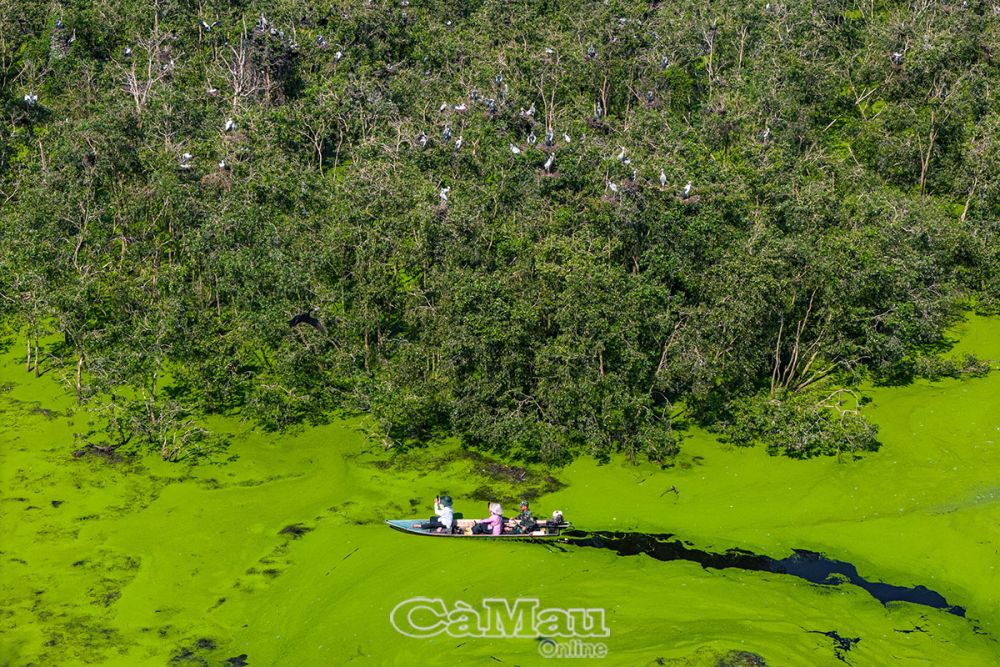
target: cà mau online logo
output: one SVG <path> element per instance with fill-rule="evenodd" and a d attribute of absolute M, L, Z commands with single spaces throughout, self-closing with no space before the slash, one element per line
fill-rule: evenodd
<path fill-rule="evenodd" d="M 512 604 L 509 600 L 498 598 L 487 598 L 477 607 L 459 599 L 450 607 L 440 598 L 414 597 L 398 603 L 390 613 L 390 621 L 394 628 L 403 635 L 415 638 L 430 638 L 443 633 L 455 638 L 527 638 L 548 637 L 575 638 L 601 638 L 611 636 L 605 618 L 605 610 L 600 608 L 543 608 L 537 598 L 517 598 Z"/>

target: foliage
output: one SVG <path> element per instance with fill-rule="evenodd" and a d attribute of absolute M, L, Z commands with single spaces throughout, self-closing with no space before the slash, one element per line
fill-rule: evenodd
<path fill-rule="evenodd" d="M 935 380 L 945 377 L 958 378 L 964 376 L 970 376 L 977 377 L 985 375 L 990 371 L 990 362 L 978 359 L 975 355 L 965 354 L 962 358 L 958 359 L 935 356 L 924 356 L 917 359 L 915 371 L 917 375 L 928 379 Z"/>
<path fill-rule="evenodd" d="M 794 457 L 807 457 L 822 454 L 854 453 L 878 448 L 877 428 L 860 416 L 858 397 L 845 389 L 831 393 L 811 391 L 773 395 L 759 394 L 734 401 L 732 421 L 724 426 L 727 438 L 736 445 L 747 446 L 763 441 L 771 453 L 782 453 Z"/>
<path fill-rule="evenodd" d="M 502 2 L 202 2 L 107 0 L 47 4 L 0 1 L 0 316 L 11 330 L 27 330 L 27 367 L 37 373 L 39 358 L 59 367 L 82 402 L 129 387 L 163 411 L 238 411 L 271 429 L 322 418 L 336 408 L 371 410 L 386 446 L 400 447 L 447 431 L 512 457 L 561 461 L 581 453 L 666 459 L 677 448 L 670 409 L 681 401 L 700 422 L 721 424 L 740 414 L 738 440 L 772 439 L 790 453 L 863 449 L 872 443 L 858 415 L 836 417 L 814 391 L 818 382 L 898 377 L 971 300 L 986 311 L 1000 300 L 1000 128 L 997 54 L 1000 20 L 989 3 L 731 3 L 547 2 L 515 6 Z M 802 433 L 772 426 L 778 414 L 801 421 Z M 62 334 L 58 348 L 39 349 L 48 330 Z M 163 388 L 163 368 L 173 371 L 168 395 Z"/>

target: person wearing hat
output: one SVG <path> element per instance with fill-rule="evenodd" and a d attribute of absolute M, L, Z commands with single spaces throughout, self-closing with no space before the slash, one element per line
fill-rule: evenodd
<path fill-rule="evenodd" d="M 435 516 L 432 516 L 429 521 L 422 523 L 414 523 L 413 528 L 419 527 L 424 530 L 433 530 L 450 533 L 453 529 L 454 523 L 453 503 L 452 498 L 448 495 L 442 495 L 435 498 L 434 507 Z"/>
<path fill-rule="evenodd" d="M 520 504 L 520 513 L 511 521 L 512 527 L 511 533 L 522 534 L 526 534 L 535 531 L 538 527 L 537 523 L 534 519 L 527 500 L 522 500 Z"/>
<path fill-rule="evenodd" d="M 473 534 L 491 534 L 495 536 L 503 534 L 504 524 L 502 505 L 492 501 L 488 506 L 490 513 L 488 518 L 476 521 L 472 530 Z"/>

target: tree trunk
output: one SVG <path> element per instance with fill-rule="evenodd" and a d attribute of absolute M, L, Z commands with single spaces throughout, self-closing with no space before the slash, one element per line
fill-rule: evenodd
<path fill-rule="evenodd" d="M 969 209 L 972 200 L 978 183 L 978 179 L 979 175 L 977 174 L 967 196 L 960 219 L 961 222 L 964 223 L 966 219 Z"/>
<path fill-rule="evenodd" d="M 82 404 L 82 390 L 81 379 L 82 369 L 84 362 L 84 353 L 80 351 L 76 371 L 76 395 L 78 404 Z"/>
<path fill-rule="evenodd" d="M 778 388 L 779 379 L 781 371 L 781 341 L 783 332 L 784 318 L 783 316 L 780 321 L 779 329 L 776 340 L 771 381 L 770 397 L 774 396 Z"/>
<path fill-rule="evenodd" d="M 36 328 L 34 335 L 34 353 L 33 368 L 35 377 L 39 377 L 39 352 L 38 333 Z"/>
<path fill-rule="evenodd" d="M 933 148 L 937 133 L 935 125 L 936 118 L 936 114 L 932 109 L 930 123 L 930 128 L 928 136 L 928 144 L 926 152 L 921 157 L 921 169 L 919 185 L 919 191 L 920 195 L 924 195 L 926 191 L 926 181 Z"/>
<path fill-rule="evenodd" d="M 366 328 L 364 335 L 364 367 L 365 371 L 369 371 L 369 333 Z"/>
<path fill-rule="evenodd" d="M 31 337 L 30 332 L 27 337 L 27 343 L 26 366 L 26 372 L 31 372 L 32 350 L 31 341 Z"/>
<path fill-rule="evenodd" d="M 158 372 L 162 364 L 158 361 L 156 369 L 152 375 L 151 386 L 151 397 L 153 402 L 155 402 L 157 398 Z"/>

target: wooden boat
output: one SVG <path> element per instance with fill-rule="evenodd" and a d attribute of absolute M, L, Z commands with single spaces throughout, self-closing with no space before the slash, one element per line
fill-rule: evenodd
<path fill-rule="evenodd" d="M 484 534 L 474 534 L 470 531 L 476 521 L 468 519 L 455 519 L 456 529 L 454 533 L 439 532 L 431 530 L 423 530 L 413 524 L 420 524 L 427 521 L 427 519 L 396 519 L 398 520 L 384 520 L 392 528 L 402 532 L 419 535 L 441 537 L 489 538 L 498 539 L 545 539 L 558 537 L 562 531 L 571 527 L 569 523 L 554 524 L 550 522 L 538 523 L 539 529 L 530 533 L 504 533 L 500 535 Z"/>

